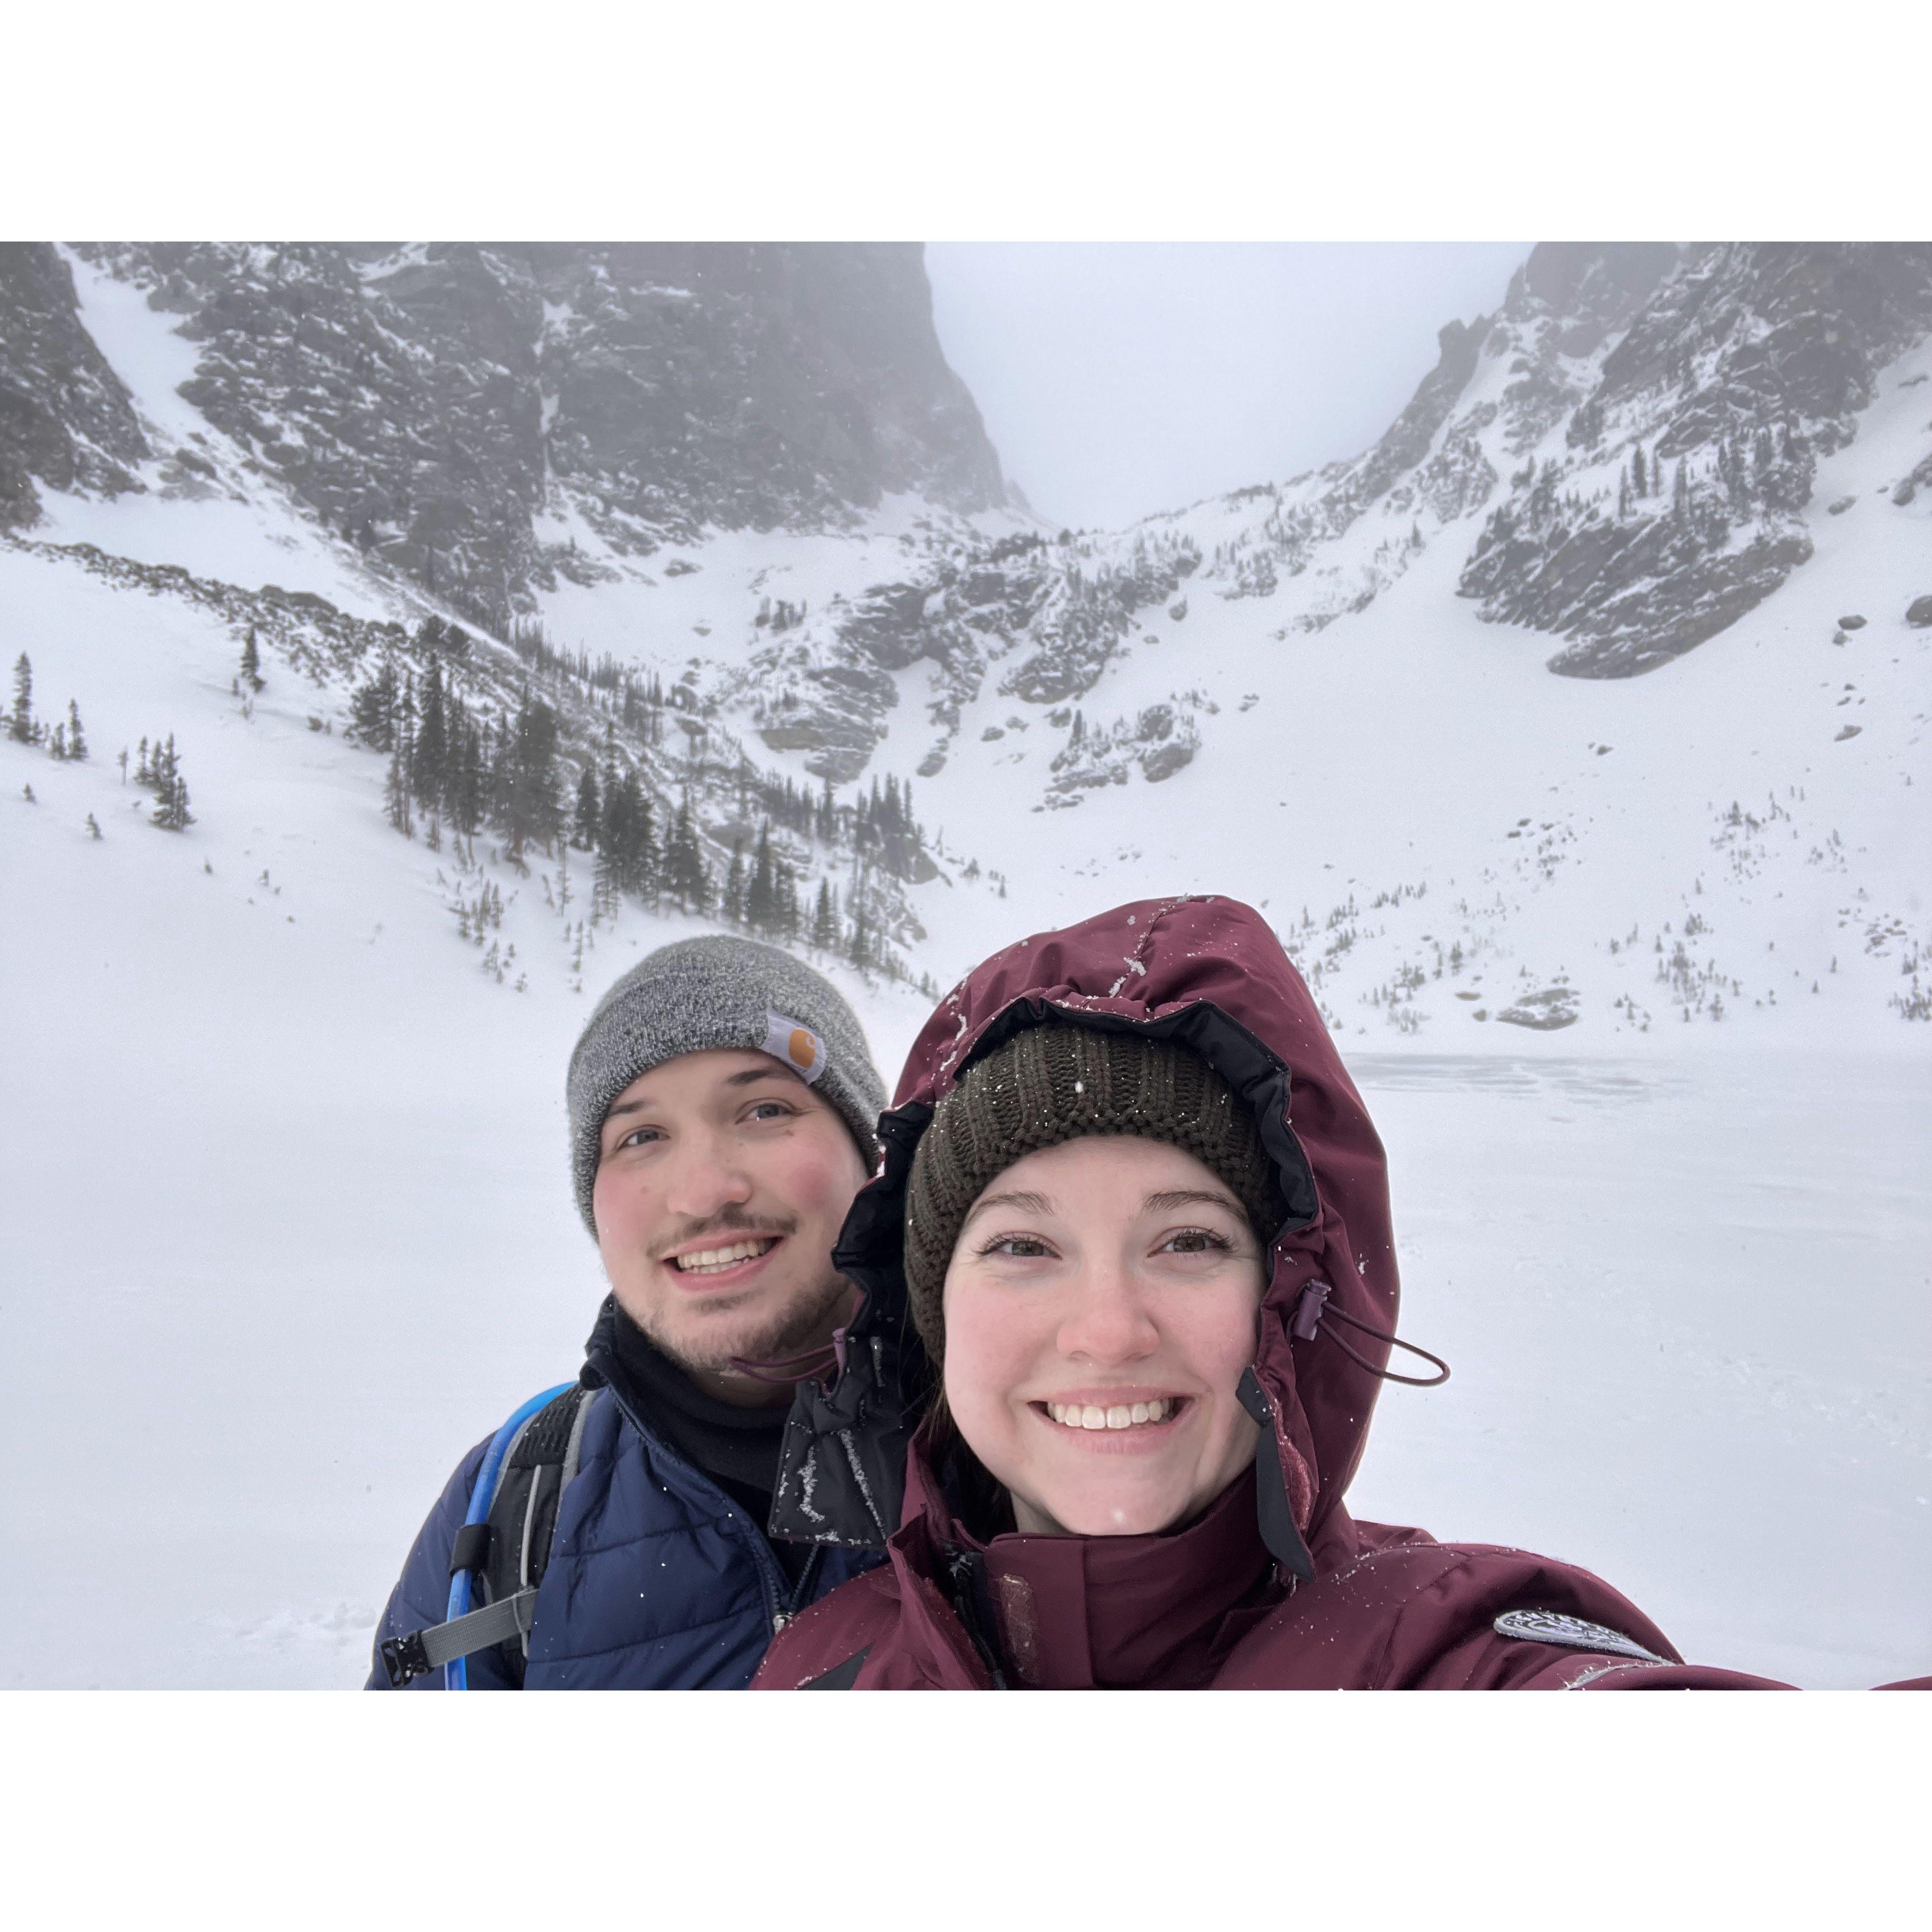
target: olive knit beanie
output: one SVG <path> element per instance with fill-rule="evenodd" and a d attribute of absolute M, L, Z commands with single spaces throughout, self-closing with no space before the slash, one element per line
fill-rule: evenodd
<path fill-rule="evenodd" d="M 904 1264 L 911 1312 L 929 1358 L 936 1365 L 943 1358 L 942 1286 L 959 1233 L 973 1204 L 997 1175 L 1027 1154 L 1088 1136 L 1134 1135 L 1166 1142 L 1196 1156 L 1229 1187 L 1264 1246 L 1280 1229 L 1286 1210 L 1253 1115 L 1204 1060 L 1186 1047 L 1133 1034 L 1102 1032 L 1075 1023 L 1046 1023 L 1026 1029 L 975 1064 L 938 1106 L 914 1154 L 906 1196 Z"/>
<path fill-rule="evenodd" d="M 791 1069 L 838 1114 L 851 1133 L 869 1174 L 878 1162 L 874 1126 L 886 1098 L 858 1018 L 832 983 L 787 951 L 735 936 L 712 935 L 679 942 L 655 950 L 616 982 L 600 1001 L 572 1052 L 567 1082 L 574 1190 L 581 1217 L 594 1239 L 597 1234 L 592 1204 L 602 1127 L 610 1107 L 630 1083 L 661 1063 L 688 1053 L 724 1048 L 763 1051 Z"/>

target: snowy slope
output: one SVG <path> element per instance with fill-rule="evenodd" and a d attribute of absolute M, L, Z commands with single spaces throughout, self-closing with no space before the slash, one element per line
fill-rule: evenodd
<path fill-rule="evenodd" d="M 785 690 L 851 725 L 863 770 L 912 784 L 938 873 L 900 884 L 907 962 L 943 983 L 1006 939 L 1134 896 L 1219 890 L 1264 906 L 1318 991 L 1389 1143 L 1410 1333 L 1456 1364 L 1442 1391 L 1390 1390 L 1354 1499 L 1364 1513 L 1544 1549 L 1600 1568 L 1696 1656 L 1830 1684 L 1923 1671 L 1932 1649 L 1932 1391 L 1924 1343 L 1928 1028 L 1907 1018 L 1927 971 L 1925 722 L 1932 632 L 1903 621 L 1928 577 L 1929 499 L 1891 500 L 1928 446 L 1923 344 L 1891 364 L 1802 514 L 1812 558 L 1730 629 L 1634 680 L 1552 677 L 1548 636 L 1484 621 L 1456 588 L 1486 501 L 1377 496 L 1258 591 L 1266 526 L 1345 487 L 1340 472 L 986 565 L 1026 524 L 896 498 L 838 532 L 719 532 L 644 559 L 614 550 L 560 499 L 542 542 L 576 545 L 586 568 L 542 600 L 550 641 L 692 682 L 708 730 L 815 787 L 824 748 L 767 742 Z M 86 322 L 154 434 L 145 495 L 43 494 L 46 520 L 0 550 L 0 656 L 32 656 L 38 713 L 85 717 L 88 763 L 0 742 L 1 982 L 16 1017 L 0 1060 L 0 1392 L 19 1608 L 9 1681 L 22 1684 L 351 1683 L 400 1552 L 450 1463 L 525 1394 L 570 1372 L 599 1286 L 565 1186 L 562 1070 L 591 998 L 642 950 L 695 928 L 628 904 L 580 937 L 590 857 L 534 854 L 526 877 L 483 846 L 469 870 L 385 823 L 382 759 L 344 739 L 358 624 L 415 621 L 438 606 L 321 524 L 173 393 L 188 363 L 167 315 L 80 262 Z M 1480 364 L 1418 462 L 1508 473 L 1507 367 Z M 911 988 L 814 955 L 859 1005 L 889 1081 L 927 1007 Z M 174 734 L 198 822 L 171 836 L 112 761 L 123 744 Z M 1200 562 L 1089 650 L 1068 622 L 1106 569 L 1148 586 L 1184 548 Z M 918 588 L 913 626 L 942 652 L 854 655 L 878 585 Z M 89 565 L 77 544 L 214 583 L 326 598 L 340 618 Z M 1078 649 L 1084 685 L 1037 703 L 1000 686 L 1020 664 Z M 262 614 L 266 689 L 249 704 L 232 687 L 246 614 Z M 1002 573 L 1005 630 L 968 623 L 974 572 Z M 486 947 L 458 922 L 487 881 L 506 902 Z M 780 637 L 757 619 L 782 599 L 806 615 Z"/>

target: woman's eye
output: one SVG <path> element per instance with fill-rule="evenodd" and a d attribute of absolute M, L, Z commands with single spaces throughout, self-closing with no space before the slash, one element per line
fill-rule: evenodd
<path fill-rule="evenodd" d="M 1164 1251 L 1180 1252 L 1225 1252 L 1232 1250 L 1233 1244 L 1226 1236 L 1211 1230 L 1198 1228 L 1184 1230 L 1170 1237 L 1163 1245 Z"/>
<path fill-rule="evenodd" d="M 616 1144 L 620 1148 L 645 1144 L 650 1139 L 661 1137 L 660 1130 L 650 1127 L 644 1127 L 633 1130 L 622 1138 Z"/>
<path fill-rule="evenodd" d="M 1024 1258 L 1047 1256 L 1052 1252 L 1046 1243 L 1034 1237 L 1016 1235 L 998 1238 L 980 1252 L 986 1255 L 1000 1254 Z"/>
<path fill-rule="evenodd" d="M 757 1103 L 751 1111 L 748 1118 L 755 1120 L 766 1120 L 791 1118 L 796 1111 L 785 1103 L 773 1101 Z"/>

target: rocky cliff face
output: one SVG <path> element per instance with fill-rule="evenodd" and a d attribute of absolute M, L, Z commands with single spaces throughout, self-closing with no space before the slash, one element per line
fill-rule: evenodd
<path fill-rule="evenodd" d="M 111 494 L 140 487 L 128 467 L 150 455 L 128 396 L 80 320 L 72 273 L 56 251 L 45 244 L 0 243 L 0 528 L 32 524 L 40 513 L 35 480 L 59 491 L 80 488 Z"/>
<path fill-rule="evenodd" d="M 595 577 L 577 536 L 594 532 L 602 550 L 638 557 L 704 530 L 837 527 L 896 491 L 967 512 L 1003 502 L 1005 486 L 972 400 L 939 351 L 919 248 L 880 244 L 101 244 L 79 251 L 180 318 L 177 332 L 200 345 L 197 370 L 182 392 L 224 434 L 309 509 L 404 575 L 499 629 L 562 576 Z M 118 386 L 74 318 L 70 277 L 55 250 L 16 248 L 0 265 L 0 376 L 10 401 L 0 468 L 9 521 L 32 521 L 32 484 L 128 488 L 133 479 L 103 466 L 146 452 Z"/>
<path fill-rule="evenodd" d="M 1557 356 L 1526 362 L 1521 448 L 1527 453 L 1568 410 L 1562 447 L 1546 448 L 1511 477 L 1509 495 L 1492 511 L 1462 574 L 1462 594 L 1481 598 L 1484 616 L 1553 632 L 1568 640 L 1550 668 L 1574 676 L 1616 677 L 1649 670 L 1718 634 L 1770 595 L 1812 552 L 1798 514 L 1810 502 L 1816 461 L 1849 441 L 1882 367 L 1932 328 L 1932 247 L 1738 244 L 1694 249 L 1658 283 L 1608 349 L 1580 366 L 1566 352 L 1576 296 L 1536 295 L 1540 250 L 1512 289 L 1504 317 L 1540 302 L 1543 346 L 1555 334 Z"/>

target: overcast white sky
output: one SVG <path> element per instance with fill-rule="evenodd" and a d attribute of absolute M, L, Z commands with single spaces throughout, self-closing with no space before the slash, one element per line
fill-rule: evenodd
<path fill-rule="evenodd" d="M 1382 434 L 1437 359 L 1439 328 L 1496 308 L 1529 243 L 944 243 L 926 248 L 938 336 L 949 360 L 973 392 L 1004 465 L 1043 518 L 1076 527 L 1116 528 L 1145 514 L 1358 454 Z"/>

